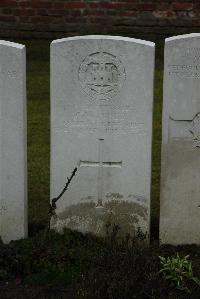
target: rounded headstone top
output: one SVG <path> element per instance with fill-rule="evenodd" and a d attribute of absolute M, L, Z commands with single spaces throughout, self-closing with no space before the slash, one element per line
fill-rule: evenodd
<path fill-rule="evenodd" d="M 0 45 L 7 46 L 7 47 L 11 47 L 19 49 L 24 49 L 25 47 L 26 46 L 18 43 L 16 43 L 12 42 L 3 40 L 0 40 Z"/>
<path fill-rule="evenodd" d="M 149 41 L 138 39 L 126 37 L 117 36 L 99 35 L 88 35 L 84 36 L 78 36 L 65 38 L 59 39 L 53 41 L 52 44 L 62 43 L 71 41 L 84 40 L 108 40 L 121 41 L 130 42 L 134 43 L 148 46 L 153 47 L 155 47 L 155 43 Z"/>
<path fill-rule="evenodd" d="M 168 42 L 180 40 L 192 38 L 200 38 L 200 33 L 193 33 L 189 34 L 186 34 L 175 36 L 170 37 L 165 39 L 166 44 Z"/>

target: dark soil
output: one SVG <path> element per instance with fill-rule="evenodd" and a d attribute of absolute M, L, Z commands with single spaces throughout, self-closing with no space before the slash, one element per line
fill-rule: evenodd
<path fill-rule="evenodd" d="M 72 298 L 81 299 L 83 298 L 108 299 L 157 298 L 162 299 L 188 298 L 200 299 L 200 287 L 190 279 L 184 281 L 190 292 L 178 290 L 172 282 L 164 278 L 163 274 L 159 272 L 161 268 L 159 256 L 169 257 L 174 256 L 178 252 L 181 257 L 189 254 L 189 259 L 192 263 L 193 273 L 195 277 L 200 277 L 200 247 L 196 246 L 161 246 L 160 248 L 155 240 L 150 247 L 141 247 L 138 241 L 127 238 L 119 243 L 111 234 L 104 239 L 100 239 L 90 235 L 84 235 L 66 230 L 64 234 L 60 235 L 53 232 L 46 234 L 43 231 L 28 239 L 12 242 L 8 245 L 0 244 L 0 299 L 12 298 L 16 299 L 31 298 Z"/>

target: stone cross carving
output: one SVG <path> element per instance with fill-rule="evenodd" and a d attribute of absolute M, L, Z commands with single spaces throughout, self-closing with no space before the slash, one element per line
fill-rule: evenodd
<path fill-rule="evenodd" d="M 106 167 L 117 168 L 121 168 L 122 166 L 122 161 L 116 162 L 112 161 L 114 162 L 103 161 L 103 145 L 104 139 L 98 139 L 99 141 L 98 160 L 99 161 L 84 161 L 80 160 L 79 165 L 81 167 L 98 167 L 98 199 L 97 206 L 98 208 L 103 207 L 103 168 Z"/>
<path fill-rule="evenodd" d="M 186 135 L 183 137 L 189 137 L 190 134 L 190 137 L 192 133 L 193 148 L 200 148 L 200 113 L 197 113 L 194 117 L 193 119 L 189 120 L 177 120 L 171 117 L 170 118 L 171 121 L 177 124 L 178 124 L 180 130 L 181 127 L 182 131 L 182 134 Z M 184 131 L 183 129 L 184 127 Z"/>
<path fill-rule="evenodd" d="M 200 147 L 200 113 L 197 113 L 192 122 L 192 127 L 190 131 L 193 135 L 193 146 L 196 147 Z"/>

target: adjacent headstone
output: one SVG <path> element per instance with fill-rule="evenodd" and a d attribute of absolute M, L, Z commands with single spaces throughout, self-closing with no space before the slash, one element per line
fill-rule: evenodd
<path fill-rule="evenodd" d="M 25 53 L 25 46 L 18 44 L 1 40 L 0 43 L 0 236 L 4 243 L 24 237 L 27 235 L 27 184 L 26 161 L 26 93 L 25 88 L 26 84 L 25 73 L 26 72 L 25 67 L 26 60 Z"/>
<path fill-rule="evenodd" d="M 70 175 L 73 169 L 78 165 L 78 171 L 70 184 L 66 193 L 57 202 L 56 216 L 51 220 L 51 227 L 59 231 L 66 227 L 84 232 L 91 232 L 98 235 L 103 235 L 108 231 L 119 229 L 119 235 L 128 234 L 148 239 L 149 231 L 150 205 L 151 163 L 152 123 L 153 85 L 154 75 L 154 43 L 129 38 L 105 36 L 83 36 L 52 41 L 51 47 L 51 199 L 58 195 L 66 183 L 66 177 Z"/>
<path fill-rule="evenodd" d="M 187 244 L 196 243 L 200 244 L 200 34 L 189 34 L 187 35 L 177 36 L 166 39 L 165 47 L 164 70 L 163 129 L 162 160 L 161 204 L 160 223 L 160 238 L 162 243 L 179 244 Z"/>

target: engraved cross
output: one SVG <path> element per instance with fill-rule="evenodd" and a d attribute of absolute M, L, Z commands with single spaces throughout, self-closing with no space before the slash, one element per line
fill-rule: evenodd
<path fill-rule="evenodd" d="M 103 168 L 107 167 L 116 168 L 121 168 L 122 166 L 122 161 L 116 162 L 112 161 L 114 162 L 103 161 L 103 145 L 104 139 L 98 139 L 99 141 L 98 157 L 98 161 L 84 161 L 80 160 L 79 166 L 82 167 L 98 167 L 98 199 L 97 206 L 95 206 L 99 208 L 103 207 Z"/>
<path fill-rule="evenodd" d="M 171 126 L 173 126 L 172 134 L 174 135 L 173 137 L 182 137 L 190 137 L 192 133 L 193 148 L 200 148 L 200 113 L 197 113 L 194 117 L 193 119 L 178 120 L 171 117 L 170 118 Z"/>

